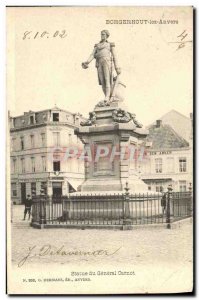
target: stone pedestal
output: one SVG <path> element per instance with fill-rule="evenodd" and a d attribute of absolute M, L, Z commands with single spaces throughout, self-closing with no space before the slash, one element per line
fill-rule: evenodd
<path fill-rule="evenodd" d="M 98 105 L 90 115 L 90 119 L 77 129 L 75 133 L 84 143 L 85 151 L 88 155 L 89 150 L 92 156 L 92 160 L 85 162 L 85 182 L 80 186 L 79 191 L 83 192 L 110 191 L 123 191 L 127 181 L 131 192 L 147 192 L 147 185 L 138 177 L 137 162 L 135 159 L 130 159 L 130 155 L 134 156 L 132 152 L 140 146 L 147 135 L 147 131 L 142 129 L 140 124 L 135 120 L 135 116 L 120 108 L 122 106 L 117 102 L 113 102 L 108 106 Z M 117 152 L 124 152 L 124 148 L 126 152 L 122 160 Z M 107 154 L 104 148 L 109 149 Z M 130 150 L 127 149 L 131 149 L 131 153 L 127 154 Z M 99 159 L 96 160 L 98 153 Z"/>

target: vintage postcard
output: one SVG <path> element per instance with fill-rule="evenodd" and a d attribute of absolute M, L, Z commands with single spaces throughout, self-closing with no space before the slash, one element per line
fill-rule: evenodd
<path fill-rule="evenodd" d="M 194 219 L 193 190 L 193 86 L 194 12 L 192 6 L 160 7 L 47 7 L 7 7 L 7 192 L 7 293 L 12 295 L 23 294 L 154 294 L 193 293 L 194 288 L 193 233 Z"/>

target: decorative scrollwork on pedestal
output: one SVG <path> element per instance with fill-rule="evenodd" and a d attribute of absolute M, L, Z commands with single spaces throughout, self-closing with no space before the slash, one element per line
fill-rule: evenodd
<path fill-rule="evenodd" d="M 144 126 L 136 120 L 136 115 L 131 113 L 129 113 L 131 116 L 131 118 L 136 126 L 136 127 L 141 128 Z"/>
<path fill-rule="evenodd" d="M 112 114 L 112 117 L 115 122 L 122 123 L 128 123 L 131 119 L 131 117 L 129 113 L 124 110 L 123 110 L 119 108 L 119 109 L 114 110 Z"/>
<path fill-rule="evenodd" d="M 115 122 L 122 123 L 127 123 L 131 121 L 132 120 L 136 126 L 136 127 L 141 128 L 142 126 L 142 124 L 137 121 L 135 117 L 136 117 L 136 115 L 131 113 L 127 112 L 126 111 L 119 108 L 115 110 L 114 110 L 112 114 L 112 117 Z"/>
<path fill-rule="evenodd" d="M 94 112 L 90 112 L 89 115 L 89 119 L 85 121 L 83 121 L 79 124 L 82 126 L 91 126 L 95 124 L 96 122 L 96 113 Z"/>

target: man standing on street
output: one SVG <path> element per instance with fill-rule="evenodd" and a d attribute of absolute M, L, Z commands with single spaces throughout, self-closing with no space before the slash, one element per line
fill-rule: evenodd
<path fill-rule="evenodd" d="M 22 220 L 25 220 L 26 216 L 27 212 L 29 216 L 29 220 L 30 219 L 31 209 L 32 204 L 32 200 L 30 196 L 31 195 L 27 195 L 27 197 L 24 204 L 25 206 L 24 215 L 24 219 Z"/>

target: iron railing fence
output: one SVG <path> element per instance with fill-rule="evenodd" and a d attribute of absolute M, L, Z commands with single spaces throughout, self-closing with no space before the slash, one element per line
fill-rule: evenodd
<path fill-rule="evenodd" d="M 149 194 L 141 194 L 117 193 L 100 195 L 102 194 L 71 194 L 54 198 L 46 196 L 38 196 L 33 199 L 32 212 L 32 225 L 36 224 L 45 225 L 78 225 L 84 226 L 91 225 L 104 225 L 108 226 L 121 225 L 136 225 L 147 224 L 170 223 L 180 219 L 188 217 L 192 215 L 192 193 L 191 192 L 168 192 L 163 195 L 159 193 Z"/>

